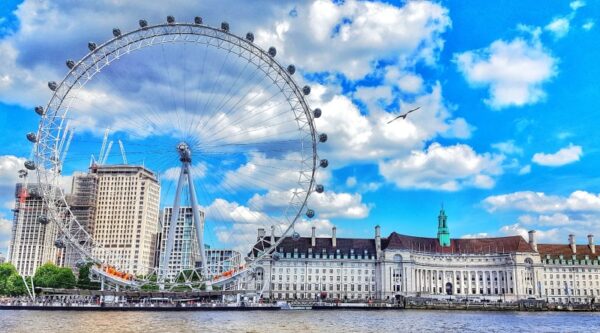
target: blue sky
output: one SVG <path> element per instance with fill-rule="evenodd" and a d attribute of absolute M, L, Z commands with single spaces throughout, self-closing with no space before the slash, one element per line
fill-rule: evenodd
<path fill-rule="evenodd" d="M 191 21 L 196 12 L 213 26 L 226 19 L 236 34 L 254 31 L 258 46 L 276 46 L 281 64 L 294 63 L 298 69 L 295 79 L 314 88 L 309 98 L 310 106 L 323 108 L 323 117 L 316 122 L 318 130 L 329 134 L 328 143 L 319 146 L 319 156 L 330 159 L 330 166 L 321 176 L 330 194 L 310 203 L 318 210 L 315 221 L 300 221 L 296 230 L 305 235 L 314 224 L 324 236 L 334 224 L 340 237 L 372 237 L 374 225 L 382 225 L 384 235 L 392 231 L 421 236 L 435 236 L 437 214 L 442 202 L 448 215 L 452 237 L 515 235 L 534 228 L 543 242 L 565 242 L 572 231 L 581 240 L 589 233 L 600 234 L 600 184 L 597 172 L 600 168 L 596 131 L 600 72 L 598 26 L 600 3 L 589 1 L 549 1 L 541 7 L 539 1 L 472 1 L 304 2 L 291 1 L 262 3 L 260 7 L 243 2 L 231 4 L 182 2 L 168 7 L 133 1 L 116 5 L 111 1 L 98 1 L 90 4 L 68 1 L 4 1 L 0 7 L 0 121 L 0 250 L 6 248 L 11 225 L 11 198 L 17 170 L 32 151 L 24 135 L 37 128 L 39 118 L 32 110 L 35 105 L 45 105 L 51 96 L 45 82 L 65 76 L 64 60 L 84 56 L 87 42 L 108 40 L 111 27 L 118 26 L 124 31 L 135 29 L 139 17 L 161 23 L 170 13 L 181 21 Z M 193 61 L 182 65 L 178 54 L 185 54 L 182 48 L 139 55 L 103 73 L 106 77 L 88 86 L 90 92 L 108 91 L 113 101 L 134 102 L 144 98 L 144 82 L 152 82 L 167 71 L 172 78 L 178 70 L 192 71 Z M 242 215 L 268 213 L 266 202 L 275 189 L 246 190 L 242 193 L 199 195 L 221 218 L 215 223 L 211 243 L 227 246 L 241 246 L 253 238 L 258 224 Z M 104 128 L 117 125 L 110 115 L 86 119 L 75 136 L 72 156 L 86 156 L 97 151 Z M 130 138 L 125 131 L 112 133 L 112 140 L 123 139 L 132 159 L 149 143 Z M 175 164 L 156 155 L 142 160 L 162 173 Z M 257 161 L 246 155 L 220 171 L 245 172 L 241 168 Z M 385 124 L 393 116 L 417 106 L 422 108 L 407 119 Z M 86 161 L 72 157 L 64 174 L 85 168 Z M 212 83 L 191 80 L 188 84 L 202 90 Z M 167 154 L 168 140 L 159 140 L 161 149 Z M 222 181 L 217 174 L 212 181 L 216 187 Z M 118 154 L 112 154 L 109 161 L 118 162 Z M 162 194 L 167 203 L 171 192 Z M 168 59 L 161 65 L 160 54 Z M 284 180 L 278 189 L 287 188 Z"/>

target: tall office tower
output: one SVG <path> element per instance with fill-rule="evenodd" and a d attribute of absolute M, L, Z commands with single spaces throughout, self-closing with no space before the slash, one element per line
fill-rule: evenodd
<path fill-rule="evenodd" d="M 76 219 L 79 225 L 72 226 L 71 235 L 80 235 L 80 243 L 84 243 L 85 237 L 76 231 L 75 228 L 83 227 L 88 234 L 93 235 L 98 193 L 98 175 L 90 173 L 75 173 L 73 176 L 71 194 L 66 197 L 72 214 Z M 67 242 L 65 250 L 65 267 L 75 267 L 78 261 L 84 259 L 79 252 Z"/>
<path fill-rule="evenodd" d="M 182 270 L 195 268 L 195 262 L 201 259 L 198 250 L 198 241 L 196 235 L 196 229 L 194 224 L 192 207 L 180 207 L 175 232 L 174 243 L 169 262 L 167 276 L 171 278 L 175 277 L 177 273 Z M 162 228 L 160 246 L 160 264 L 164 260 L 165 252 L 169 229 L 173 211 L 173 207 L 165 207 L 163 211 L 162 222 Z M 204 212 L 200 211 L 200 218 L 204 220 Z"/>
<path fill-rule="evenodd" d="M 56 223 L 51 222 L 47 215 L 47 209 L 42 198 L 37 184 L 24 184 L 20 183 L 16 185 L 15 196 L 15 204 L 13 220 L 13 225 L 7 260 L 13 264 L 21 275 L 28 276 L 34 275 L 36 268 L 48 262 L 61 264 L 62 251 L 55 246 L 55 242 L 58 237 L 58 228 Z"/>
<path fill-rule="evenodd" d="M 103 248 L 94 248 L 94 255 L 105 262 L 115 265 L 118 269 L 135 274 L 148 274 L 155 265 L 154 256 L 156 237 L 158 230 L 159 219 L 160 185 L 155 174 L 144 167 L 131 165 L 94 165 L 89 172 L 97 177 L 97 187 L 95 215 L 92 234 L 95 242 L 100 244 Z"/>

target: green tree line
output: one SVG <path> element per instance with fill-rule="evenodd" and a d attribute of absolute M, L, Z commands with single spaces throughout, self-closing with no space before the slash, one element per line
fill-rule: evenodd
<path fill-rule="evenodd" d="M 85 289 L 99 289 L 99 284 L 90 281 L 89 276 L 91 262 L 79 268 L 78 277 L 77 279 L 70 268 L 59 267 L 51 263 L 47 263 L 38 267 L 33 277 L 26 277 L 25 280 L 30 287 L 32 278 L 35 287 L 46 288 L 57 288 L 70 289 L 74 288 Z M 10 263 L 0 264 L 0 295 L 11 296 L 19 296 L 27 294 L 27 289 L 22 277 L 18 273 L 15 267 Z"/>

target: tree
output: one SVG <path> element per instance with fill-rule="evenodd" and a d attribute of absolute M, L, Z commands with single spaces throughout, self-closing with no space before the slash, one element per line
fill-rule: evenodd
<path fill-rule="evenodd" d="M 21 276 L 17 274 L 13 274 L 7 279 L 6 284 L 6 294 L 12 296 L 19 296 L 27 294 L 27 289 Z"/>
<path fill-rule="evenodd" d="M 36 287 L 57 288 L 74 288 L 76 285 L 76 280 L 74 274 L 70 268 L 61 268 L 51 263 L 47 263 L 37 268 L 33 280 Z"/>
<path fill-rule="evenodd" d="M 6 287 L 7 289 L 7 283 L 9 278 L 13 275 L 18 275 L 18 273 L 15 267 L 10 263 L 2 263 L 4 264 L 0 264 L 0 295 L 7 295 L 8 293 Z"/>
<path fill-rule="evenodd" d="M 90 273 L 90 269 L 93 263 L 87 263 L 79 268 L 78 278 L 77 283 L 77 287 L 81 289 L 98 290 L 100 289 L 100 284 L 96 282 L 92 282 L 89 277 Z"/>

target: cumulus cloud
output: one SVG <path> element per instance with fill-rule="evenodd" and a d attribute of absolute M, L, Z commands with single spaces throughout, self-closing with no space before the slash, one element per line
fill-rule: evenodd
<path fill-rule="evenodd" d="M 550 31 L 554 36 L 554 37 L 558 39 L 563 37 L 566 36 L 570 29 L 570 22 L 569 18 L 565 17 L 559 17 L 554 19 L 549 23 L 549 24 L 545 26 L 545 30 Z"/>
<path fill-rule="evenodd" d="M 587 31 L 591 30 L 594 26 L 595 25 L 595 21 L 593 20 L 587 20 L 582 26 L 583 29 Z"/>
<path fill-rule="evenodd" d="M 409 157 L 402 159 L 396 159 L 383 162 L 379 164 L 380 173 L 387 179 L 394 182 L 398 187 L 403 188 L 433 189 L 449 191 L 455 191 L 465 187 L 491 188 L 495 182 L 493 177 L 502 173 L 501 163 L 504 159 L 502 155 L 493 155 L 488 153 L 478 154 L 469 145 L 459 144 L 451 146 L 443 146 L 438 143 L 433 143 L 424 151 L 413 151 Z"/>
<path fill-rule="evenodd" d="M 525 175 L 530 173 L 531 171 L 531 166 L 532 165 L 528 164 L 519 169 L 518 175 Z"/>
<path fill-rule="evenodd" d="M 260 223 L 266 224 L 270 223 L 274 220 L 262 212 L 253 210 L 236 202 L 230 202 L 226 200 L 218 198 L 213 201 L 208 207 L 203 207 L 203 211 L 205 212 L 206 216 L 213 220 L 236 223 L 236 224 L 243 223 L 255 224 Z"/>
<path fill-rule="evenodd" d="M 492 237 L 489 233 L 483 232 L 479 232 L 481 233 L 470 234 L 466 234 L 462 236 L 460 237 L 464 239 L 475 238 L 485 238 Z"/>
<path fill-rule="evenodd" d="M 531 161 L 539 165 L 548 166 L 554 167 L 561 166 L 579 161 L 583 154 L 582 147 L 577 145 L 569 144 L 569 146 L 561 149 L 555 153 L 535 153 Z"/>
<path fill-rule="evenodd" d="M 294 63 L 302 63 L 304 69 L 313 72 L 338 72 L 353 80 L 359 79 L 371 72 L 377 59 L 389 59 L 399 62 L 409 62 L 422 61 L 433 64 L 437 51 L 444 45 L 439 36 L 451 25 L 447 9 L 435 3 L 428 1 L 409 2 L 400 7 L 378 2 L 345 1 L 340 3 L 319 0 L 296 8 L 296 15 L 276 22 L 275 29 L 259 30 L 257 34 L 257 42 L 278 46 L 285 45 L 282 49 L 282 56 Z"/>
<path fill-rule="evenodd" d="M 361 219 L 368 216 L 370 209 L 368 205 L 362 202 L 362 196 L 357 193 L 338 193 L 327 190 L 323 193 L 314 193 L 309 197 L 308 206 L 315 211 L 318 217 L 326 219 L 337 218 L 342 218 Z M 263 195 L 255 194 L 249 201 L 249 205 L 258 209 L 269 211 L 275 210 L 287 207 L 294 192 L 294 189 L 287 191 L 270 191 Z"/>
<path fill-rule="evenodd" d="M 570 7 L 572 10 L 576 10 L 580 8 L 585 6 L 586 5 L 585 1 L 579 0 L 574 1 L 570 2 Z"/>
<path fill-rule="evenodd" d="M 492 147 L 505 154 L 510 155 L 517 154 L 515 155 L 520 155 L 523 153 L 523 149 L 515 144 L 514 140 L 507 140 L 509 141 L 500 142 L 492 144 Z"/>
<path fill-rule="evenodd" d="M 557 60 L 541 44 L 535 37 L 532 41 L 521 38 L 516 38 L 511 41 L 497 40 L 487 47 L 482 49 L 463 52 L 455 55 L 454 59 L 460 71 L 471 85 L 475 87 L 487 87 L 489 92 L 489 98 L 484 101 L 496 110 L 511 106 L 522 106 L 536 103 L 544 99 L 545 95 L 542 85 L 557 74 Z"/>
<path fill-rule="evenodd" d="M 163 180 L 178 181 L 180 174 L 181 167 L 171 167 L 163 172 L 161 176 L 162 181 Z M 191 171 L 195 179 L 200 179 L 204 177 L 206 172 L 207 168 L 206 164 L 202 163 L 197 163 L 192 166 Z"/>
<path fill-rule="evenodd" d="M 2 253 L 6 256 L 10 241 L 12 230 L 12 221 L 2 216 L 0 216 L 0 253 Z"/>
<path fill-rule="evenodd" d="M 567 197 L 555 195 L 548 195 L 542 192 L 523 191 L 506 194 L 490 196 L 484 199 L 483 203 L 487 210 L 491 212 L 506 210 L 541 213 L 560 212 L 600 212 L 600 194 L 596 194 L 585 191 L 578 190 L 573 192 Z"/>
<path fill-rule="evenodd" d="M 329 139 L 326 145 L 319 146 L 324 155 L 336 163 L 335 168 L 359 161 L 368 162 L 376 162 L 386 158 L 395 158 L 408 155 L 413 150 L 423 148 L 424 142 L 439 136 L 454 138 L 469 138 L 472 128 L 463 118 L 453 118 L 450 111 L 443 101 L 441 85 L 438 83 L 432 87 L 431 91 L 420 95 L 411 103 L 401 103 L 398 113 L 420 106 L 419 110 L 406 119 L 401 119 L 387 124 L 395 116 L 373 106 L 368 114 L 363 114 L 349 97 L 342 95 L 335 95 L 328 98 L 324 94 L 325 86 L 317 86 L 311 94 L 312 104 L 321 106 L 327 113 L 316 121 L 319 130 L 328 133 Z M 377 101 L 387 97 L 386 90 L 379 90 L 370 89 L 361 91 L 359 97 L 368 105 L 377 105 Z"/>

